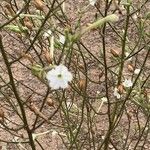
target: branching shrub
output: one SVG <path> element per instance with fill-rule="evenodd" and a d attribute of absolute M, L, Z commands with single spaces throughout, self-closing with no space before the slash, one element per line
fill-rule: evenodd
<path fill-rule="evenodd" d="M 0 38 L 0 105 L 0 145 L 2 149 L 51 150 L 49 149 L 88 150 L 98 150 L 103 149 L 126 150 L 149 149 L 150 145 L 149 137 L 150 103 L 150 54 L 150 23 L 150 2 L 147 0 L 107 0 L 103 1 L 97 0 L 76 1 L 62 0 L 3 0 L 0 4 L 1 15 L 0 18 L 0 29 L 1 33 Z"/>

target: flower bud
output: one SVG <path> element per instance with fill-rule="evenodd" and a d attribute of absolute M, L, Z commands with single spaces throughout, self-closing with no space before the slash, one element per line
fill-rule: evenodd
<path fill-rule="evenodd" d="M 44 55 L 46 59 L 46 61 L 50 64 L 52 64 L 52 58 L 51 58 L 49 50 L 45 49 L 44 51 Z"/>
<path fill-rule="evenodd" d="M 127 67 L 130 72 L 133 72 L 134 70 L 133 66 L 129 64 Z"/>
<path fill-rule="evenodd" d="M 87 28 L 88 30 L 91 29 L 97 28 L 102 26 L 104 23 L 111 22 L 115 22 L 119 20 L 119 17 L 117 15 L 113 14 L 109 15 L 103 18 L 98 20 L 92 24 L 90 24 Z"/>
<path fill-rule="evenodd" d="M 112 49 L 110 50 L 111 54 L 113 54 L 114 57 L 119 57 L 119 52 L 116 50 Z"/>
<path fill-rule="evenodd" d="M 127 115 L 128 119 L 132 120 L 130 119 L 132 119 L 132 115 L 131 114 L 133 113 L 127 112 Z"/>
<path fill-rule="evenodd" d="M 111 22 L 115 22 L 119 20 L 119 17 L 117 15 L 113 14 L 112 14 L 110 15 L 109 15 L 101 19 L 99 19 L 95 22 L 91 24 L 90 24 L 86 27 L 81 30 L 81 32 L 75 34 L 72 38 L 73 41 L 75 41 L 79 39 L 79 37 L 80 39 L 82 35 L 94 29 L 100 28 L 106 23 Z"/>
<path fill-rule="evenodd" d="M 6 8 L 8 13 L 9 13 L 10 16 L 14 16 L 15 14 L 10 5 L 11 4 L 6 4 L 5 7 Z"/>
<path fill-rule="evenodd" d="M 44 119 L 44 120 L 48 122 L 48 118 L 41 112 L 39 110 L 32 102 L 30 106 L 31 111 L 32 111 L 37 115 Z"/>
<path fill-rule="evenodd" d="M 148 91 L 149 90 L 145 89 L 143 91 L 144 96 L 147 97 L 148 95 Z"/>
<path fill-rule="evenodd" d="M 118 89 L 118 93 L 121 94 L 124 92 L 124 89 L 122 84 L 120 84 L 117 89 Z"/>
<path fill-rule="evenodd" d="M 50 98 L 48 98 L 47 101 L 48 106 L 53 107 L 54 107 L 54 101 Z"/>
<path fill-rule="evenodd" d="M 84 90 L 86 85 L 86 80 L 85 79 L 81 79 L 79 82 L 79 86 L 80 90 Z"/>
<path fill-rule="evenodd" d="M 101 79 L 104 74 L 104 71 L 101 71 L 99 75 L 99 81 Z"/>
<path fill-rule="evenodd" d="M 43 67 L 37 64 L 34 64 L 31 68 L 32 74 L 39 78 L 41 80 L 45 79 L 44 78 L 44 74 L 45 76 L 44 72 L 45 74 Z"/>
<path fill-rule="evenodd" d="M 34 4 L 37 9 L 43 11 L 44 9 L 44 4 L 42 0 L 34 0 Z"/>
<path fill-rule="evenodd" d="M 24 33 L 29 29 L 27 27 L 21 26 L 19 28 L 19 26 L 8 24 L 10 25 L 6 25 L 4 28 L 16 33 Z"/>
<path fill-rule="evenodd" d="M 32 30 L 33 25 L 27 16 L 26 18 L 25 16 L 24 20 L 24 24 L 28 29 Z"/>
<path fill-rule="evenodd" d="M 84 65 L 80 63 L 78 64 L 80 65 L 78 65 L 81 70 L 84 70 Z"/>

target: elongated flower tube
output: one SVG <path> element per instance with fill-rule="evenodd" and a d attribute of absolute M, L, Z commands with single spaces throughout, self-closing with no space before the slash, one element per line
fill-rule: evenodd
<path fill-rule="evenodd" d="M 95 22 L 91 24 L 87 27 L 84 27 L 83 30 L 80 31 L 82 32 L 75 34 L 74 38 L 75 40 L 79 39 L 82 35 L 88 32 L 93 29 L 99 28 L 103 27 L 101 26 L 108 22 L 115 22 L 119 20 L 119 17 L 117 15 L 113 14 L 112 14 L 110 15 L 109 15 L 103 18 L 98 20 Z"/>

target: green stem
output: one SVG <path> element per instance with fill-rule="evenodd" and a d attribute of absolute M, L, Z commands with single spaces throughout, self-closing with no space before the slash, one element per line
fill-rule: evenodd
<path fill-rule="evenodd" d="M 106 23 L 105 23 L 102 30 L 102 38 L 103 54 L 104 65 L 105 73 L 105 85 L 106 95 L 108 102 L 108 108 L 107 106 L 108 110 L 108 114 L 107 112 L 108 116 L 109 124 L 108 133 L 106 137 L 105 137 L 106 139 L 104 143 L 104 150 L 107 150 L 108 148 L 110 136 L 110 130 L 112 130 L 112 126 L 111 115 L 111 106 L 109 97 L 109 93 L 108 88 L 109 90 L 108 85 L 108 71 L 107 66 L 106 51 L 106 41 L 105 37 L 106 27 Z M 105 12 L 104 16 L 107 16 L 107 13 L 109 8 L 109 4 L 108 0 L 107 0 L 105 6 Z"/>
<path fill-rule="evenodd" d="M 118 80 L 118 85 L 120 85 L 122 77 L 122 74 L 124 66 L 125 59 L 123 58 L 125 58 L 125 54 L 126 44 L 127 36 L 129 24 L 130 14 L 129 16 L 130 10 L 130 6 L 131 5 L 127 6 L 127 16 L 126 20 L 125 29 L 122 42 L 122 48 L 121 61 L 119 73 Z"/>

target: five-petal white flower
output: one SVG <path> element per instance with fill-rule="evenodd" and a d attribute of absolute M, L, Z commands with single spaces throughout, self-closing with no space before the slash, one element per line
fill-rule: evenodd
<path fill-rule="evenodd" d="M 69 82 L 71 81 L 73 77 L 71 73 L 72 72 L 69 72 L 67 67 L 63 65 L 58 65 L 60 66 L 55 66 L 55 68 L 51 70 L 47 73 L 46 77 L 49 82 L 49 85 L 52 89 L 57 90 L 55 89 L 60 89 L 60 88 L 64 89 L 68 87 L 68 82 Z"/>
<path fill-rule="evenodd" d="M 123 81 L 123 86 L 126 87 L 132 87 L 133 83 L 132 83 L 131 79 L 125 79 L 124 83 Z"/>
<path fill-rule="evenodd" d="M 135 69 L 134 72 L 134 74 L 139 74 L 140 70 L 141 69 Z"/>

